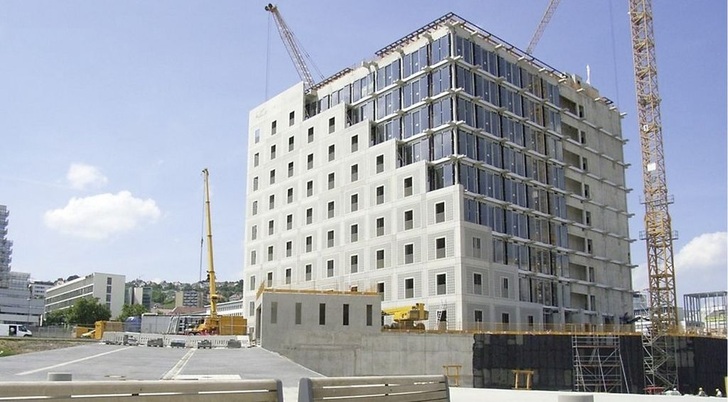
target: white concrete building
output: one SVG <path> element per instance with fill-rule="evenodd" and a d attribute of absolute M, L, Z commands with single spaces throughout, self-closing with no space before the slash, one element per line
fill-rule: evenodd
<path fill-rule="evenodd" d="M 96 272 L 80 278 L 52 287 L 46 291 L 45 306 L 46 313 L 51 311 L 69 308 L 78 300 L 82 298 L 97 298 L 100 304 L 104 304 L 110 309 L 112 318 L 117 317 L 121 312 L 124 304 L 125 296 L 125 276 L 112 274 L 100 273 Z"/>
<path fill-rule="evenodd" d="M 451 329 L 471 329 L 493 324 L 510 329 L 561 323 L 613 324 L 632 307 L 627 201 L 620 114 L 614 105 L 578 77 L 562 73 L 451 13 L 380 50 L 375 59 L 342 71 L 309 89 L 298 84 L 252 110 L 249 117 L 249 154 L 246 223 L 245 301 L 249 325 L 255 325 L 255 298 L 259 287 L 303 289 L 376 291 L 381 294 L 384 308 L 424 302 L 430 312 L 429 329 L 443 322 Z"/>

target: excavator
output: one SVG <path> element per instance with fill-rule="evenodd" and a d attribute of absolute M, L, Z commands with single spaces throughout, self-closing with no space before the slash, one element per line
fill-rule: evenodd
<path fill-rule="evenodd" d="M 207 280 L 209 284 L 210 314 L 203 319 L 201 323 L 190 332 L 190 334 L 197 335 L 245 335 L 247 332 L 247 321 L 244 317 L 236 316 L 219 316 L 217 313 L 217 304 L 220 298 L 216 291 L 216 280 L 214 268 L 210 201 L 209 190 L 209 173 L 208 169 L 203 169 L 202 173 L 204 178 L 205 196 L 205 215 L 207 234 L 207 247 L 208 261 Z"/>
<path fill-rule="evenodd" d="M 429 311 L 425 309 L 425 303 L 417 303 L 414 305 L 390 308 L 382 310 L 382 322 L 385 316 L 391 316 L 392 324 L 384 325 L 384 329 L 424 330 L 425 330 L 424 324 L 420 322 L 428 319 L 429 315 Z"/>

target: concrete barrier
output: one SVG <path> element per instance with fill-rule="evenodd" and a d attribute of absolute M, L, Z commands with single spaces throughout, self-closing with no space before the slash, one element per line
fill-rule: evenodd
<path fill-rule="evenodd" d="M 299 385 L 298 402 L 350 400 L 345 398 L 367 400 L 372 397 L 381 402 L 405 400 L 409 402 L 428 401 L 450 401 L 448 381 L 445 375 L 427 375 L 423 376 L 378 376 L 301 378 Z"/>
<path fill-rule="evenodd" d="M 249 337 L 246 335 L 187 335 L 161 334 L 125 332 L 112 332 L 110 331 L 103 334 L 101 341 L 110 344 L 122 345 L 131 338 L 135 340 L 134 345 L 146 346 L 149 340 L 163 338 L 163 346 L 167 347 L 171 345 L 172 340 L 184 340 L 186 347 L 192 348 L 197 347 L 198 342 L 205 339 L 210 340 L 213 348 L 227 348 L 230 340 L 240 341 L 241 347 L 250 347 Z"/>
<path fill-rule="evenodd" d="M 50 399 L 55 402 L 104 401 L 121 399 L 131 402 L 166 402 L 183 401 L 228 402 L 232 400 L 242 402 L 278 402 L 283 400 L 282 385 L 280 380 L 271 379 L 270 380 L 194 381 L 167 380 L 163 381 L 59 381 L 37 382 L 0 382 L 0 401 L 46 401 Z"/>

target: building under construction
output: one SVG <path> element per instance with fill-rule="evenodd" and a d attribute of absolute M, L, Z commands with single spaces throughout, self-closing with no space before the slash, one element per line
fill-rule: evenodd
<path fill-rule="evenodd" d="M 456 15 L 449 14 L 380 49 L 373 59 L 343 70 L 319 83 L 301 82 L 250 111 L 245 281 L 247 314 L 253 318 L 256 287 L 374 291 L 381 294 L 384 307 L 424 303 L 431 312 L 427 328 L 469 329 L 490 326 L 512 329 L 568 324 L 592 326 L 619 324 L 619 318 L 632 310 L 630 245 L 620 111 L 579 76 L 563 73 Z"/>

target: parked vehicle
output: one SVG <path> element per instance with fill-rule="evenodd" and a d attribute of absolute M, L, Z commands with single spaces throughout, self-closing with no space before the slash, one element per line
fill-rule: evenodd
<path fill-rule="evenodd" d="M 206 339 L 202 340 L 200 340 L 197 344 L 197 348 L 200 349 L 205 349 L 203 348 L 212 349 L 212 344 L 210 340 Z"/>
<path fill-rule="evenodd" d="M 149 339 L 147 342 L 147 346 L 150 347 L 163 347 L 164 345 L 163 338 L 157 338 L 153 339 Z"/>
<path fill-rule="evenodd" d="M 22 324 L 0 324 L 0 336 L 21 337 L 31 337 L 33 333 Z"/>

